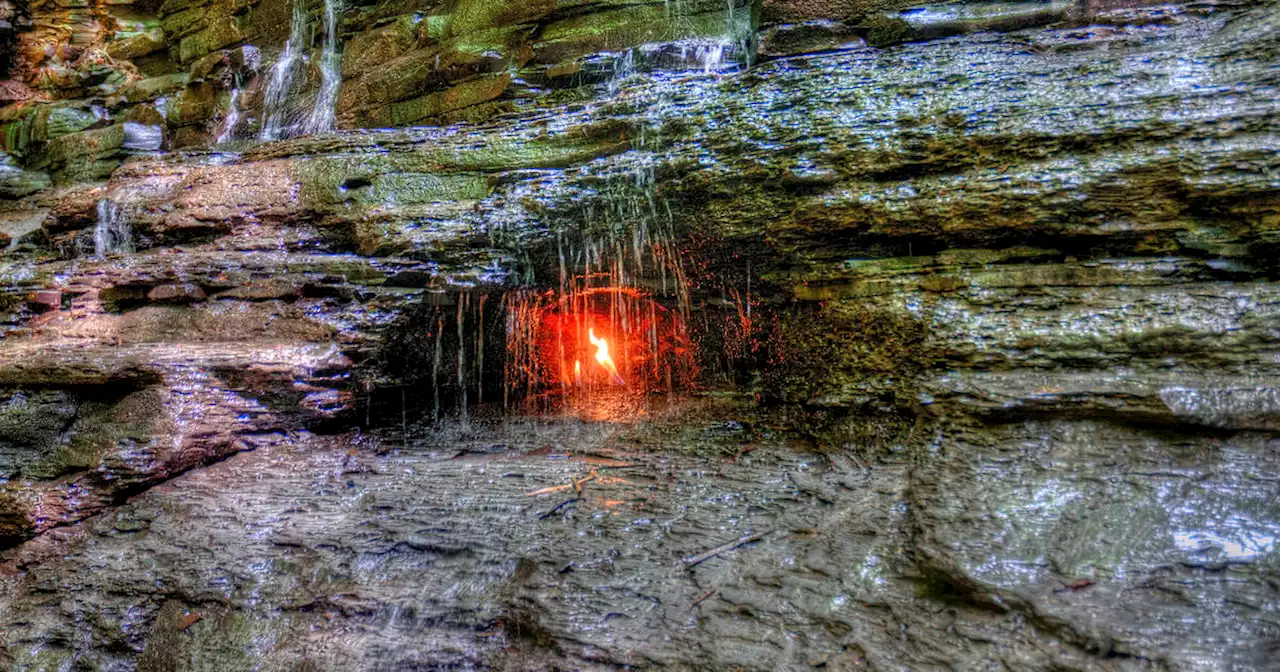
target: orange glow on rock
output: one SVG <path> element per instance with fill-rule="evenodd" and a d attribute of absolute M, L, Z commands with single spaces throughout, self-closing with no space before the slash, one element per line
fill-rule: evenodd
<path fill-rule="evenodd" d="M 680 309 L 669 308 L 645 291 L 628 287 L 595 287 L 563 294 L 552 290 L 509 293 L 503 300 L 507 313 L 508 355 L 506 370 L 509 391 L 533 400 L 547 393 L 589 399 L 604 388 L 642 393 L 686 389 L 696 374 L 684 314 Z"/>
<path fill-rule="evenodd" d="M 609 352 L 609 347 L 607 339 L 596 337 L 593 327 L 588 332 L 589 340 L 597 349 L 595 356 L 596 361 L 610 374 L 610 380 L 613 385 L 625 385 L 625 382 L 620 375 L 616 366 Z"/>

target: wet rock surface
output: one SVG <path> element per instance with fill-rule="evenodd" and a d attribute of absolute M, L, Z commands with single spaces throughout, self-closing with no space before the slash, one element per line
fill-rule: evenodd
<path fill-rule="evenodd" d="M 92 522 L 50 534 L 6 554 L 4 593 L 18 619 L 5 623 L 15 666 L 76 663 L 108 667 L 135 662 L 149 669 L 240 667 L 249 655 L 271 670 L 309 662 L 324 668 L 410 669 L 419 666 L 583 669 L 660 665 L 788 669 L 827 665 L 838 669 L 1002 660 L 1015 667 L 1144 668 L 1154 661 L 1098 659 L 1088 643 L 1032 625 L 1030 613 L 994 609 L 950 592 L 917 565 L 916 506 L 929 506 L 906 453 L 872 459 L 815 453 L 743 421 L 728 408 L 685 402 L 681 411 L 637 426 L 591 426 L 572 421 L 521 421 L 442 445 L 379 451 L 306 437 L 231 459 L 148 492 Z M 90 649 L 52 644 L 84 637 L 103 643 Z M 591 476 L 576 493 L 568 483 Z M 1170 530 L 1150 528 L 1155 541 Z"/>
<path fill-rule="evenodd" d="M 930 444 L 900 445 L 881 454 L 822 453 L 771 428 L 775 420 L 733 403 L 684 400 L 637 424 L 518 418 L 439 431 L 434 441 L 412 448 L 301 435 L 181 477 L 103 515 L 5 552 L 6 643 L 16 669 L 80 665 L 153 669 L 340 668 L 492 667 L 506 669 L 603 669 L 629 665 L 766 669 L 848 669 L 1002 664 L 1018 669 L 1266 669 L 1277 630 L 1267 616 L 1274 601 L 1274 442 L 1246 435 L 1222 442 L 1214 459 L 1155 432 L 1119 431 L 1083 421 L 1070 426 L 1009 426 L 986 450 L 967 440 L 964 451 L 938 450 L 936 438 L 963 435 L 964 429 L 938 430 Z"/>

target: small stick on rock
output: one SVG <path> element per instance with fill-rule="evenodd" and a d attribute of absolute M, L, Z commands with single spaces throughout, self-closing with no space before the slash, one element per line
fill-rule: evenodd
<path fill-rule="evenodd" d="M 586 483 L 597 478 L 597 472 L 595 468 L 593 468 L 587 477 L 582 479 L 573 481 L 573 486 L 576 493 L 579 497 L 581 497 L 583 486 Z"/>
<path fill-rule="evenodd" d="M 684 558 L 683 560 L 687 568 L 691 568 L 705 561 L 718 556 L 722 554 L 736 549 L 746 544 L 755 542 L 760 540 L 769 534 L 769 531 L 746 535 L 738 539 L 697 555 Z"/>
<path fill-rule="evenodd" d="M 552 509 L 544 513 L 539 515 L 538 520 L 544 520 L 555 514 L 567 505 L 581 501 L 581 497 L 574 497 L 561 503 Z"/>
<path fill-rule="evenodd" d="M 563 484 L 561 485 L 553 486 L 526 493 L 525 496 L 537 496 L 546 494 L 550 494 L 567 490 L 574 488 L 572 484 Z"/>
<path fill-rule="evenodd" d="M 595 479 L 597 476 L 597 471 L 593 468 L 589 475 L 581 479 L 571 479 L 570 483 L 541 489 L 526 493 L 526 496 L 537 496 L 545 494 L 550 494 L 566 490 L 573 489 L 577 494 L 581 494 L 583 484 Z"/>
<path fill-rule="evenodd" d="M 711 597 L 717 592 L 715 588 L 711 590 L 707 591 L 701 595 L 691 604 L 690 608 L 692 609 L 698 607 L 702 603 Z"/>

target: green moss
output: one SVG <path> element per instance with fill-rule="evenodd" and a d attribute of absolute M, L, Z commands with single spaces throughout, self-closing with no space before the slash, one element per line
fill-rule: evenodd
<path fill-rule="evenodd" d="M 386 26 L 358 34 L 346 43 L 343 50 L 343 75 L 347 78 L 355 77 L 374 72 L 376 67 L 406 54 L 418 45 L 420 17 L 413 15 L 402 15 Z"/>
<path fill-rule="evenodd" d="M 27 114 L 9 119 L 0 125 L 0 147 L 7 153 L 20 157 L 24 156 L 29 145 L 33 144 L 32 137 L 32 114 Z"/>
<path fill-rule="evenodd" d="M 240 612 L 215 607 L 186 605 L 175 600 L 164 602 L 157 614 L 147 646 L 138 659 L 138 672 L 221 672 L 225 670 L 263 669 L 265 658 L 288 637 L 295 626 L 293 619 L 287 616 L 257 617 Z"/>
<path fill-rule="evenodd" d="M 495 99 L 502 95 L 510 83 L 510 75 L 502 74 L 483 77 L 461 83 L 444 90 L 432 92 L 422 96 L 365 109 L 355 113 L 358 125 L 369 127 L 389 127 L 406 126 L 425 121 L 448 122 L 460 111 Z"/>
<path fill-rule="evenodd" d="M 183 88 L 181 92 L 170 97 L 167 102 L 165 116 L 170 129 L 199 124 L 212 118 L 217 112 L 223 90 L 206 82 Z"/>
<path fill-rule="evenodd" d="M 117 33 L 115 37 L 107 46 L 108 53 L 112 58 L 124 60 L 131 60 L 162 50 L 166 47 L 165 34 L 158 25 L 142 32 L 131 33 Z"/>
<path fill-rule="evenodd" d="M 46 140 L 85 130 L 97 122 L 99 117 L 91 111 L 73 107 L 51 106 L 42 109 L 36 117 L 37 130 L 43 124 L 43 130 L 41 134 Z"/>
<path fill-rule="evenodd" d="M 312 208 L 326 208 L 338 205 L 398 205 L 476 199 L 484 197 L 489 191 L 483 176 L 463 174 L 443 174 L 417 171 L 413 161 L 401 161 L 399 156 L 383 156 L 371 157 L 316 159 L 299 164 L 300 200 Z"/>
<path fill-rule="evenodd" d="M 213 10 L 202 3 L 199 7 L 192 7 L 170 14 L 162 19 L 162 27 L 169 40 L 177 40 L 195 33 L 204 28 L 207 24 L 209 15 Z"/>
<path fill-rule="evenodd" d="M 78 416 L 67 435 L 69 440 L 57 446 L 47 455 L 24 469 L 24 476 L 49 479 L 68 473 L 93 469 L 101 465 L 104 458 L 124 448 L 149 443 L 164 412 L 164 394 L 157 388 L 150 388 L 129 395 L 117 402 L 88 401 L 81 406 Z"/>
<path fill-rule="evenodd" d="M 121 149 L 124 139 L 124 127 L 120 124 L 104 128 L 88 130 L 60 136 L 47 142 L 31 163 L 31 167 L 48 170 L 58 183 L 67 183 L 104 179 L 118 166 L 123 157 Z"/>
<path fill-rule="evenodd" d="M 189 74 L 181 72 L 139 80 L 121 88 L 119 95 L 128 102 L 140 102 L 152 100 L 183 90 L 189 81 Z"/>
<path fill-rule="evenodd" d="M 900 18 L 881 15 L 873 15 L 868 17 L 863 21 L 863 25 L 867 30 L 866 42 L 871 46 L 882 47 L 910 40 L 913 32 L 909 23 Z"/>
<path fill-rule="evenodd" d="M 465 201 L 485 197 L 490 192 L 486 178 L 480 174 L 526 168 L 552 168 L 573 165 L 595 158 L 623 151 L 629 147 L 626 124 L 604 123 L 584 126 L 571 132 L 531 141 L 505 141 L 496 139 L 482 146 L 460 151 L 424 146 L 414 151 L 349 157 L 315 157 L 297 164 L 297 178 L 301 186 L 299 198 L 302 206 L 320 210 L 340 205 L 398 205 L 420 203 Z"/>
<path fill-rule="evenodd" d="M 180 63 L 189 63 L 218 49 L 241 42 L 247 37 L 245 27 L 238 16 L 222 16 L 210 20 L 208 27 L 201 31 L 183 38 L 179 43 L 178 50 L 178 59 Z"/>
<path fill-rule="evenodd" d="M 867 308 L 854 301 L 832 301 L 814 305 L 801 305 L 782 311 L 775 323 L 772 336 L 773 350 L 764 375 L 766 394 L 780 401 L 828 406 L 882 406 L 886 408 L 911 408 L 917 401 L 917 375 L 928 364 L 923 346 L 927 335 L 925 324 L 909 314 Z"/>
<path fill-rule="evenodd" d="M 66 392 L 57 390 L 29 390 L 0 395 L 0 477 L 11 478 L 24 471 L 30 463 L 39 461 L 42 455 L 57 446 L 63 432 L 71 423 L 77 411 L 77 403 Z"/>
<path fill-rule="evenodd" d="M 511 61 L 519 63 L 524 31 L 517 25 L 489 29 L 424 48 L 415 48 L 415 37 L 398 32 L 388 34 L 383 40 L 360 42 L 355 51 L 344 56 L 344 63 L 349 64 L 348 78 L 339 94 L 338 109 L 340 115 L 355 115 L 358 125 L 371 126 L 404 125 L 422 119 L 438 117 L 457 109 L 495 98 L 505 91 L 507 81 L 498 82 Z M 396 101 L 404 103 L 393 108 Z"/>
<path fill-rule="evenodd" d="M 100 117 L 92 111 L 71 105 L 60 103 L 33 106 L 25 108 L 17 107 L 2 119 L 4 123 L 0 127 L 0 143 L 4 150 L 16 156 L 24 156 L 29 149 L 37 149 L 46 142 L 64 136 L 77 133 L 89 128 L 99 121 Z"/>
<path fill-rule="evenodd" d="M 10 669 L 14 672 L 52 672 L 58 670 L 71 669 L 72 665 L 78 657 L 74 651 L 56 646 L 40 646 L 38 647 L 27 647 L 27 650 L 20 652 Z"/>
<path fill-rule="evenodd" d="M 582 55 L 610 51 L 619 51 L 649 43 L 701 37 L 716 38 L 737 32 L 728 11 L 717 11 L 686 15 L 672 14 L 664 5 L 650 5 L 616 10 L 586 13 L 550 23 L 542 29 L 539 43 L 535 46 L 536 60 L 546 64 L 561 63 Z"/>
<path fill-rule="evenodd" d="M 557 5 L 556 0 L 520 0 L 515 2 L 494 0 L 460 0 L 449 22 L 449 33 L 455 36 L 463 36 L 489 28 L 533 23 L 555 10 Z"/>

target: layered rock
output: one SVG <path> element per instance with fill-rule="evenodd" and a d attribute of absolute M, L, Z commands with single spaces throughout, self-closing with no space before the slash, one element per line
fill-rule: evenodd
<path fill-rule="evenodd" d="M 22 101 L 0 112 L 4 151 L 25 169 L 47 174 L 60 183 L 106 178 L 128 155 L 172 147 L 206 146 L 259 136 L 263 132 L 272 86 L 285 86 L 281 115 L 307 116 L 323 77 L 321 15 L 331 9 L 325 2 L 302 5 L 291 23 L 292 3 L 166 2 L 157 7 L 90 1 L 69 9 L 50 2 L 31 7 L 35 28 L 20 35 Z M 341 94 L 333 104 L 339 125 L 348 128 L 400 126 L 480 119 L 547 100 L 588 96 L 590 87 L 634 68 L 638 57 L 629 54 L 643 46 L 640 63 L 682 61 L 712 69 L 748 61 L 754 14 L 752 5 L 719 2 L 623 3 L 588 8 L 578 3 L 459 3 L 418 2 L 389 5 L 343 5 L 339 23 Z M 8 190 L 20 196 L 33 190 L 16 185 Z"/>

